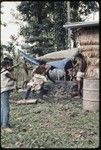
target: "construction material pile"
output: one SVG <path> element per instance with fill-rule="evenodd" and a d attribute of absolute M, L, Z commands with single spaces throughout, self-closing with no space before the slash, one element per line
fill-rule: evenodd
<path fill-rule="evenodd" d="M 98 80 L 99 76 L 99 34 L 97 29 L 86 29 L 88 30 L 84 30 L 83 32 L 84 33 L 79 36 L 80 42 L 80 49 L 82 53 L 85 57 L 87 61 L 88 66 L 87 69 L 86 76 L 90 78 L 97 78 Z"/>
<path fill-rule="evenodd" d="M 96 32 L 99 32 L 95 29 L 87 29 L 83 31 L 82 30 L 83 34 L 80 35 L 80 45 L 99 45 L 99 34 Z"/>

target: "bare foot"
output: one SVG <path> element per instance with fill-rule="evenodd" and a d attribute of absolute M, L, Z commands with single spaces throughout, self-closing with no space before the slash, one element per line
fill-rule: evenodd
<path fill-rule="evenodd" d="M 74 98 L 81 99 L 81 96 L 77 95 L 79 96 L 75 96 Z"/>
<path fill-rule="evenodd" d="M 13 132 L 11 128 L 7 127 L 8 128 L 1 128 L 5 131 L 11 133 Z"/>
<path fill-rule="evenodd" d="M 17 104 L 21 104 L 26 103 L 26 102 L 25 98 L 24 100 L 21 100 L 17 101 Z"/>

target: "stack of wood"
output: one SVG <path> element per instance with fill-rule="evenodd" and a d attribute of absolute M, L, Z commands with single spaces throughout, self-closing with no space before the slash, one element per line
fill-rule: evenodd
<path fill-rule="evenodd" d="M 80 49 L 82 53 L 85 57 L 87 61 L 88 66 L 86 76 L 92 78 L 99 78 L 99 35 L 98 30 L 92 28 L 92 29 L 83 30 L 81 35 L 79 36 L 80 42 Z"/>
<path fill-rule="evenodd" d="M 99 45 L 99 34 L 98 33 L 93 31 L 92 29 L 92 31 L 90 30 L 91 31 L 87 30 L 83 32 L 84 33 L 80 35 L 80 45 Z M 93 33 L 90 33 L 91 32 Z"/>

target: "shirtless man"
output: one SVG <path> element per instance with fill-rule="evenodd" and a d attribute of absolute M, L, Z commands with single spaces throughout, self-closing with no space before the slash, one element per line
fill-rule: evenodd
<path fill-rule="evenodd" d="M 83 94 L 83 90 L 82 92 L 83 88 L 83 78 L 84 78 L 87 67 L 87 63 L 83 55 L 82 54 L 78 54 L 76 57 L 77 63 L 76 65 L 78 66 L 78 69 L 76 77 L 77 82 L 78 86 L 78 97 L 80 97 L 81 98 Z"/>

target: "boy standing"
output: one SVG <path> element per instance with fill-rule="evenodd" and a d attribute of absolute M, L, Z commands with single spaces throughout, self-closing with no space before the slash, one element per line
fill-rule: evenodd
<path fill-rule="evenodd" d="M 4 130 L 9 132 L 13 132 L 12 131 L 9 127 L 9 111 L 10 113 L 9 100 L 10 94 L 15 87 L 15 84 L 16 78 L 14 77 L 12 68 L 11 68 L 12 66 L 10 61 L 5 60 L 5 61 L 2 62 L 1 78 L 1 125 Z"/>

